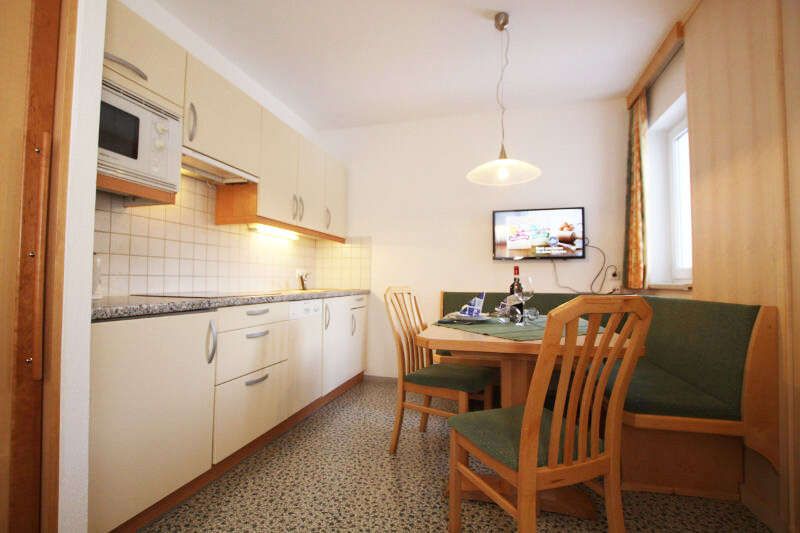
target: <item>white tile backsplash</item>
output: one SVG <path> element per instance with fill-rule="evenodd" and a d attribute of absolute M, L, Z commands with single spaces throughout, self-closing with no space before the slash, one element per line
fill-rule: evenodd
<path fill-rule="evenodd" d="M 370 278 L 371 242 L 369 238 L 350 239 L 343 245 L 326 241 L 317 241 L 303 237 L 294 241 L 253 233 L 244 225 L 214 225 L 213 218 L 217 190 L 203 182 L 183 177 L 175 205 L 161 206 L 125 207 L 120 197 L 102 192 L 97 193 L 95 220 L 95 252 L 100 255 L 102 283 L 107 295 L 157 294 L 208 290 L 226 292 L 298 288 L 297 271 L 311 271 L 314 287 L 351 288 L 369 288 Z"/>

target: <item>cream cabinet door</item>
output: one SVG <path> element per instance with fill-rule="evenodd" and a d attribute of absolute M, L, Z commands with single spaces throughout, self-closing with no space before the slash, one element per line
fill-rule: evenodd
<path fill-rule="evenodd" d="M 184 145 L 203 154 L 255 175 L 258 175 L 261 126 L 261 109 L 259 104 L 202 62 L 190 55 L 187 62 L 186 81 L 186 92 L 184 116 Z"/>
<path fill-rule="evenodd" d="M 117 0 L 108 1 L 105 41 L 105 66 L 132 81 L 164 98 L 182 106 L 184 99 L 184 83 L 187 53 L 181 47 Z"/>
<path fill-rule="evenodd" d="M 298 169 L 298 183 L 297 192 L 300 202 L 300 206 L 297 225 L 319 231 L 325 231 L 324 224 L 324 211 L 325 205 L 324 194 L 324 181 L 325 155 L 321 148 L 302 136 L 300 142 L 300 153 Z"/>
<path fill-rule="evenodd" d="M 322 396 L 322 314 L 317 314 L 310 316 L 290 321 L 289 336 L 289 357 L 290 403 L 289 415 L 300 410 Z"/>
<path fill-rule="evenodd" d="M 348 354 L 346 366 L 345 380 L 351 378 L 364 370 L 364 363 L 366 347 L 366 333 L 367 307 L 362 307 L 351 310 L 351 325 Z"/>
<path fill-rule="evenodd" d="M 89 531 L 106 531 L 111 530 L 209 469 L 211 462 L 214 400 L 214 361 L 208 362 L 213 349 L 211 326 L 215 313 L 193 313 L 180 315 L 103 322 L 92 324 L 89 472 Z"/>
<path fill-rule="evenodd" d="M 346 168 L 341 162 L 327 155 L 325 157 L 325 201 L 326 205 L 325 212 L 325 232 L 342 237 L 346 236 L 347 230 L 347 173 Z"/>
<path fill-rule="evenodd" d="M 287 361 L 279 363 L 228 382 L 216 387 L 213 459 L 215 464 L 224 459 L 250 442 L 268 431 L 286 418 L 289 404 L 288 395 Z"/>
<path fill-rule="evenodd" d="M 350 301 L 347 297 L 326 299 L 323 302 L 323 346 L 322 369 L 322 393 L 327 394 L 341 384 L 347 379 L 349 354 L 350 347 L 351 327 Z"/>
<path fill-rule="evenodd" d="M 260 216 L 296 225 L 299 212 L 299 201 L 297 195 L 297 181 L 300 135 L 295 131 L 262 107 L 261 141 L 257 212 Z"/>

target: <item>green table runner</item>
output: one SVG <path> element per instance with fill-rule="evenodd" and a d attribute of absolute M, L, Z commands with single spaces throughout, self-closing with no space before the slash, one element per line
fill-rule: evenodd
<path fill-rule="evenodd" d="M 490 319 L 489 321 L 477 323 L 461 323 L 446 319 L 440 320 L 437 324 L 441 326 L 510 340 L 521 341 L 541 340 L 544 335 L 547 320 L 546 316 L 539 316 L 531 323 L 520 326 L 512 323 L 501 323 L 495 319 Z M 580 319 L 578 327 L 578 335 L 584 335 L 588 327 L 588 323 L 585 319 Z"/>

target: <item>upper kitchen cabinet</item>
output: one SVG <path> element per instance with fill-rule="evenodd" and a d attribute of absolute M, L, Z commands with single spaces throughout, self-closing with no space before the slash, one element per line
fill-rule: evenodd
<path fill-rule="evenodd" d="M 187 55 L 185 50 L 154 27 L 116 0 L 110 0 L 108 4 L 105 43 L 105 55 L 104 66 L 123 78 L 181 107 L 184 101 L 184 83 Z"/>
<path fill-rule="evenodd" d="M 332 234 L 340 236 L 345 236 L 347 232 L 347 171 L 345 165 L 326 154 L 325 159 L 325 208 L 324 217 L 325 231 Z"/>
<path fill-rule="evenodd" d="M 297 223 L 304 227 L 319 231 L 325 232 L 325 192 L 324 188 L 325 154 L 322 149 L 303 136 L 300 141 L 300 154 L 298 165 L 297 191 L 299 204 L 299 211 L 297 217 Z"/>
<path fill-rule="evenodd" d="M 190 55 L 187 62 L 185 96 L 184 125 L 184 146 L 231 166 L 255 175 L 259 174 L 259 152 L 261 145 L 261 109 L 259 104 L 202 62 Z"/>
<path fill-rule="evenodd" d="M 297 179 L 300 135 L 265 109 L 262 109 L 261 138 L 261 156 L 258 191 L 257 215 L 290 224 L 296 224 L 299 213 L 299 200 L 297 192 Z"/>

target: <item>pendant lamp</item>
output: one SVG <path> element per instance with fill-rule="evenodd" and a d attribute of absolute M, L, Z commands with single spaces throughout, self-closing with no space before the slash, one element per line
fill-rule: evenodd
<path fill-rule="evenodd" d="M 500 113 L 501 143 L 498 159 L 481 164 L 470 171 L 465 177 L 470 181 L 481 185 L 494 186 L 504 186 L 520 184 L 536 179 L 541 175 L 541 170 L 536 166 L 524 161 L 508 158 L 504 147 L 505 135 L 504 118 L 506 109 L 503 100 L 503 84 L 505 71 L 509 63 L 509 55 L 510 35 L 508 27 L 509 15 L 504 12 L 498 12 L 494 18 L 494 26 L 501 34 L 501 48 L 503 52 L 503 56 L 499 78 L 496 89 L 496 99 Z"/>

